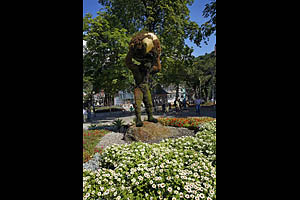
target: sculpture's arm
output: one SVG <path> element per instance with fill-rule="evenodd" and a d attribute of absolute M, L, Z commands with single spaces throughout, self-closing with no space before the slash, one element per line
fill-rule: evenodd
<path fill-rule="evenodd" d="M 131 70 L 135 69 L 137 66 L 137 65 L 132 62 L 132 53 L 130 49 L 126 57 L 125 62 L 126 66 Z"/>
<path fill-rule="evenodd" d="M 158 39 L 154 40 L 153 41 L 155 51 L 156 49 L 156 54 L 157 56 L 154 64 L 152 68 L 152 73 L 156 73 L 161 71 L 160 56 L 161 52 L 161 48 L 160 43 Z"/>
<path fill-rule="evenodd" d="M 156 62 L 153 66 L 152 69 L 152 73 L 156 73 L 161 71 L 160 57 L 159 54 L 156 60 Z"/>

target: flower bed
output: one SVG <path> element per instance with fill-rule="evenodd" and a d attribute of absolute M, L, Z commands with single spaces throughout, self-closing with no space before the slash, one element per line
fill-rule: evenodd
<path fill-rule="evenodd" d="M 166 126 L 182 127 L 191 129 L 196 130 L 199 126 L 201 124 L 207 122 L 214 121 L 215 119 L 216 118 L 206 117 L 192 117 L 190 118 L 158 118 L 158 121 L 162 124 Z"/>
<path fill-rule="evenodd" d="M 174 148 L 182 150 L 193 150 L 201 153 L 205 155 L 210 162 L 211 162 L 213 166 L 216 166 L 216 120 L 209 122 L 200 124 L 197 129 L 201 130 L 194 136 L 196 137 L 185 137 L 179 138 L 175 140 L 167 140 L 161 143 L 161 145 L 168 146 L 168 148 Z"/>
<path fill-rule="evenodd" d="M 101 200 L 118 199 L 135 199 L 139 200 L 160 199 L 202 199 L 211 200 L 216 199 L 216 148 L 215 141 L 216 137 L 215 128 L 216 123 L 214 121 L 201 126 L 202 131 L 197 133 L 195 137 L 185 137 L 177 139 L 167 139 L 158 144 L 149 144 L 138 142 L 133 143 L 129 145 L 113 145 L 104 150 L 101 157 L 100 168 L 98 171 L 83 170 L 83 191 L 84 199 L 97 199 Z"/>
<path fill-rule="evenodd" d="M 83 133 L 83 162 L 87 162 L 92 156 L 94 153 L 98 152 L 102 153 L 102 149 L 96 148 L 96 146 L 104 135 L 110 131 L 104 130 L 84 130 Z"/>

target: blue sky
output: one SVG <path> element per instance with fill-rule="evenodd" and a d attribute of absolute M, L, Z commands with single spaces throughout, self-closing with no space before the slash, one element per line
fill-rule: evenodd
<path fill-rule="evenodd" d="M 190 18 L 193 22 L 194 21 L 200 25 L 204 23 L 204 22 L 208 20 L 202 16 L 202 13 L 205 7 L 205 5 L 211 0 L 194 0 L 194 2 L 192 6 L 188 6 L 190 10 Z M 214 50 L 214 46 L 216 42 L 216 37 L 217 36 L 213 35 L 209 37 L 208 45 L 204 44 L 204 42 L 201 43 L 201 48 L 197 47 L 197 46 L 187 39 L 186 44 L 194 49 L 193 55 L 195 56 L 204 55 L 205 53 L 209 53 L 213 51 Z M 102 7 L 98 2 L 98 0 L 83 0 L 83 15 L 84 17 L 86 13 L 90 13 L 93 17 L 97 16 L 97 11 Z"/>

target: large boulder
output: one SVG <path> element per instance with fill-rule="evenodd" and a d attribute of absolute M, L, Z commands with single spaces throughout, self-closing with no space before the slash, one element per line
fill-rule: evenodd
<path fill-rule="evenodd" d="M 191 130 L 184 128 L 178 128 L 166 126 L 164 126 L 159 123 L 154 123 L 146 121 L 143 122 L 144 125 L 141 127 L 132 126 L 128 128 L 126 133 L 124 135 L 124 140 L 129 142 L 134 141 L 139 141 L 149 143 L 157 143 L 164 139 L 169 138 L 175 138 L 183 136 L 194 136 L 195 134 L 193 130 Z"/>

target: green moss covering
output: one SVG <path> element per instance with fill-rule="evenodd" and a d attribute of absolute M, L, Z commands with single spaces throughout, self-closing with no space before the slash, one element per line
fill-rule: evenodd
<path fill-rule="evenodd" d="M 126 57 L 126 66 L 132 71 L 135 81 L 136 86 L 134 90 L 135 103 L 134 108 L 135 106 L 135 112 L 137 120 L 136 125 L 139 126 L 143 126 L 141 119 L 141 103 L 144 102 L 145 106 L 148 117 L 148 121 L 157 123 L 157 120 L 153 116 L 153 108 L 151 95 L 148 84 L 150 75 L 157 72 L 161 71 L 160 58 L 161 49 L 160 47 L 160 43 L 156 36 L 152 33 L 147 34 L 147 32 L 140 32 L 135 35 L 130 42 L 129 47 L 129 51 Z M 143 43 L 143 40 L 146 38 L 153 40 L 153 48 L 148 52 L 147 48 L 147 44 Z M 141 64 L 135 64 L 133 59 L 139 61 Z"/>

